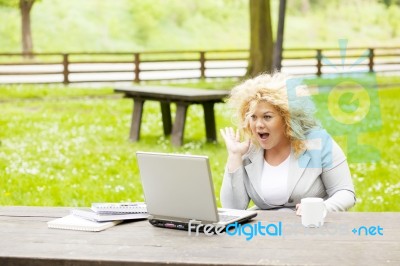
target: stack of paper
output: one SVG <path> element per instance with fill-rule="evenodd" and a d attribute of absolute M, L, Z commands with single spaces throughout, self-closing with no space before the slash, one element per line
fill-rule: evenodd
<path fill-rule="evenodd" d="M 50 221 L 47 223 L 49 228 L 90 231 L 101 231 L 113 226 L 125 220 L 134 220 L 147 219 L 148 215 L 145 203 L 93 203 L 91 208 L 83 208 L 71 210 L 71 214 L 67 216 Z"/>
<path fill-rule="evenodd" d="M 147 211 L 146 204 L 142 202 L 136 202 L 134 203 L 92 203 L 91 209 L 97 213 L 103 214 L 109 214 L 128 213 L 147 213 Z"/>
<path fill-rule="evenodd" d="M 87 231 L 92 231 L 94 232 L 101 231 L 116 225 L 122 221 L 99 222 L 91 221 L 71 214 L 64 217 L 60 218 L 47 222 L 49 228 L 60 229 L 74 230 Z"/>
<path fill-rule="evenodd" d="M 147 212 L 146 205 L 142 203 L 131 203 L 127 204 L 111 203 L 93 203 L 91 209 L 75 209 L 71 211 L 72 214 L 86 219 L 99 222 L 121 220 L 126 220 L 145 219 L 149 217 Z"/>

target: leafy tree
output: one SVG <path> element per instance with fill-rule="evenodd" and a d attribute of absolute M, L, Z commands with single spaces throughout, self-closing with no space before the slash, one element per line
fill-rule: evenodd
<path fill-rule="evenodd" d="M 390 5 L 392 6 L 388 7 L 388 14 L 387 19 L 389 23 L 391 31 L 391 36 L 392 38 L 396 38 L 398 34 L 398 31 L 400 27 L 400 19 L 399 21 L 400 15 L 400 10 L 399 6 L 395 5 Z"/>
<path fill-rule="evenodd" d="M 246 75 L 252 76 L 256 76 L 262 72 L 271 72 L 273 68 L 273 43 L 272 28 L 270 6 L 270 0 L 249 0 L 250 8 L 250 53 L 248 67 Z"/>
<path fill-rule="evenodd" d="M 390 7 L 392 5 L 400 5 L 400 0 L 381 0 L 381 2 L 382 2 L 388 7 Z"/>
<path fill-rule="evenodd" d="M 6 6 L 10 7 L 19 8 L 21 13 L 21 25 L 22 45 L 22 49 L 24 54 L 29 54 L 33 52 L 33 44 L 31 30 L 31 24 L 30 13 L 34 3 L 38 1 L 36 0 L 0 0 L 0 6 Z"/>

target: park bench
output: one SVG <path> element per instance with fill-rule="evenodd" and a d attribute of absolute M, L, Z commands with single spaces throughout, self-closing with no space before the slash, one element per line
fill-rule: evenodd
<path fill-rule="evenodd" d="M 188 107 L 193 104 L 199 104 L 203 105 L 206 136 L 207 141 L 211 142 L 217 140 L 214 108 L 214 104 L 221 102 L 229 95 L 229 91 L 225 90 L 212 90 L 163 86 L 132 86 L 121 88 L 115 88 L 113 92 L 123 93 L 125 97 L 134 99 L 133 110 L 129 137 L 131 141 L 138 141 L 140 137 L 140 130 L 142 121 L 143 107 L 145 100 L 160 101 L 164 134 L 167 136 L 171 134 L 171 141 L 173 145 L 180 146 L 183 144 L 184 131 Z M 175 120 L 172 126 L 171 109 L 170 104 L 175 102 L 176 108 Z"/>

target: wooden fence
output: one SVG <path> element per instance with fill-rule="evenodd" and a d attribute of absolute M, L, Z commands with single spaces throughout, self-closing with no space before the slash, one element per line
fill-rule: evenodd
<path fill-rule="evenodd" d="M 32 54 L 10 53 L 0 53 L 0 83 L 62 83 L 66 84 L 80 82 L 118 82 L 122 81 L 137 82 L 155 80 L 202 79 L 215 78 L 240 77 L 245 75 L 249 50 L 211 50 L 209 51 L 183 51 L 135 52 L 105 53 L 101 52 L 87 53 L 36 53 Z M 348 48 L 344 51 L 335 48 L 317 49 L 305 48 L 285 49 L 283 55 L 282 72 L 294 75 L 315 75 L 319 76 L 327 74 L 346 72 L 387 72 L 400 73 L 400 47 L 380 47 L 370 48 L 360 47 L 358 48 Z"/>

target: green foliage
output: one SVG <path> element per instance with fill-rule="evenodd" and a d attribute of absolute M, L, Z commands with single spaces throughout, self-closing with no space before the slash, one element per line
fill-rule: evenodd
<path fill-rule="evenodd" d="M 14 8 L 19 8 L 20 6 L 21 1 L 25 2 L 29 2 L 34 3 L 32 4 L 42 1 L 40 0 L 0 0 L 0 6 L 2 6 Z"/>
<path fill-rule="evenodd" d="M 128 0 L 102 1 L 60 0 L 44 0 L 36 2 L 31 12 L 33 39 L 35 52 L 123 51 L 225 49 L 247 49 L 249 45 L 249 7 L 248 0 L 184 0 L 154 0 L 150 1 Z M 373 46 L 394 45 L 400 41 L 400 29 L 398 25 L 398 5 L 392 5 L 388 8 L 377 0 L 324 1 L 288 1 L 285 28 L 284 47 L 311 47 L 322 46 L 336 47 L 338 39 L 349 38 L 349 46 Z M 21 43 L 20 14 L 18 8 L 10 8 L 3 5 L 0 9 L 0 52 L 21 52 Z M 278 0 L 271 0 L 273 30 L 276 29 L 278 10 Z M 6 0 L 0 0 L 3 3 L 12 3 Z"/>
<path fill-rule="evenodd" d="M 14 8 L 18 8 L 19 6 L 19 4 L 20 0 L 0 0 L 0 6 L 10 7 Z"/>
<path fill-rule="evenodd" d="M 388 7 L 394 5 L 400 5 L 400 0 L 381 0 L 379 1 L 383 3 Z"/>
<path fill-rule="evenodd" d="M 146 102 L 140 142 L 134 143 L 127 141 L 132 109 L 132 101 L 113 94 L 111 88 L 94 89 L 57 86 L 28 85 L 22 86 L 4 86 L 0 87 L 0 104 L 2 111 L 0 118 L 0 205 L 86 206 L 92 202 L 103 201 L 134 201 L 143 200 L 142 190 L 135 155 L 137 150 L 209 155 L 218 203 L 221 184 L 227 154 L 222 139 L 218 135 L 218 143 L 205 143 L 203 112 L 200 106 L 189 107 L 185 136 L 185 144 L 181 147 L 171 146 L 170 139 L 163 136 L 160 108 L 156 102 Z M 399 88 L 379 90 L 382 125 L 379 131 L 367 132 L 360 135 L 360 143 L 373 144 L 381 152 L 381 160 L 375 162 L 351 163 L 350 167 L 355 185 L 358 201 L 353 211 L 400 211 L 400 190 L 399 153 L 394 144 L 399 139 L 400 123 L 398 99 L 400 95 Z M 230 113 L 225 104 L 216 104 L 217 128 L 232 125 Z M 228 80 L 214 83 L 186 84 L 175 84 L 176 86 L 224 89 L 230 88 L 238 81 Z M 398 78 L 378 77 L 379 84 L 398 82 Z M 346 152 L 348 150 L 346 139 L 341 136 L 334 137 Z M 328 122 L 320 117 L 323 124 Z M 318 107 L 321 104 L 316 97 Z"/>
<path fill-rule="evenodd" d="M 390 26 L 391 30 L 391 34 L 393 38 L 394 38 L 398 37 L 400 26 L 400 7 L 397 5 L 391 5 L 388 9 L 388 22 Z"/>

